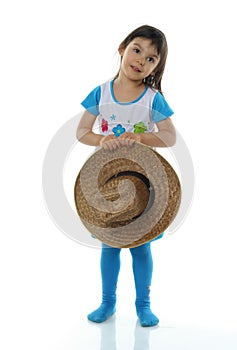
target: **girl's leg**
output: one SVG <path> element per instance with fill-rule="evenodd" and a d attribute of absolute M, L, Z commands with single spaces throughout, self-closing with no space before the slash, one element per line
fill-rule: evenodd
<path fill-rule="evenodd" d="M 104 244 L 102 246 L 101 260 L 100 267 L 101 265 L 102 288 L 102 302 L 99 308 L 94 311 L 88 315 L 88 320 L 99 323 L 103 322 L 115 313 L 116 309 L 115 310 L 116 298 L 116 289 L 119 271 L 120 269 L 120 253 L 121 249 L 109 247 Z"/>
<path fill-rule="evenodd" d="M 150 308 L 150 287 L 152 278 L 153 266 L 153 262 L 150 243 L 147 243 L 143 245 L 135 248 L 130 249 L 132 255 L 133 261 L 133 269 L 136 291 L 136 301 L 135 303 L 136 307 L 137 315 L 142 326 L 146 327 L 150 326 L 154 326 L 158 324 L 159 320 L 152 312 Z"/>

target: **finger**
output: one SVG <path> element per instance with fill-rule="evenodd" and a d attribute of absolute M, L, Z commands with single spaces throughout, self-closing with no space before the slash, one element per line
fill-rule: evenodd
<path fill-rule="evenodd" d="M 109 145 L 108 140 L 106 143 L 105 141 L 102 145 L 103 149 L 108 150 L 109 150 Z"/>
<path fill-rule="evenodd" d="M 125 138 L 124 141 L 124 145 L 128 147 L 129 147 L 136 141 L 132 138 Z"/>
<path fill-rule="evenodd" d="M 108 150 L 111 151 L 114 149 L 113 142 L 112 140 L 111 140 L 107 142 Z"/>
<path fill-rule="evenodd" d="M 130 147 L 135 143 L 135 139 L 130 139 L 128 145 Z"/>
<path fill-rule="evenodd" d="M 119 146 L 119 142 L 118 141 L 113 139 L 112 141 L 111 139 L 108 143 L 108 147 L 110 151 L 112 151 L 118 148 Z"/>
<path fill-rule="evenodd" d="M 113 150 L 117 149 L 118 147 L 118 142 L 117 141 L 113 141 L 111 144 Z"/>
<path fill-rule="evenodd" d="M 109 139 L 104 143 L 105 147 L 103 147 L 107 150 L 113 150 L 114 148 L 113 143 L 115 142 L 113 140 Z"/>
<path fill-rule="evenodd" d="M 131 138 L 128 137 L 124 138 L 124 142 L 125 146 L 128 146 L 130 141 L 130 139 Z"/>
<path fill-rule="evenodd" d="M 124 146 L 125 141 L 124 140 L 126 139 L 122 138 L 119 138 L 119 141 L 120 147 Z"/>
<path fill-rule="evenodd" d="M 120 148 L 124 146 L 123 140 L 118 140 L 117 147 Z"/>

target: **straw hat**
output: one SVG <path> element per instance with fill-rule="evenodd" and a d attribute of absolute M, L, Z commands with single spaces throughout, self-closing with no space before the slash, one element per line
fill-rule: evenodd
<path fill-rule="evenodd" d="M 135 143 L 131 148 L 123 147 L 113 151 L 107 151 L 103 149 L 99 149 L 85 162 L 76 179 L 74 191 L 76 208 L 81 220 L 87 229 L 99 240 L 112 247 L 127 248 L 135 247 L 145 243 L 159 236 L 171 223 L 175 217 L 179 207 L 181 198 L 181 189 L 179 180 L 174 170 L 171 166 L 164 158 L 151 148 L 139 143 Z"/>

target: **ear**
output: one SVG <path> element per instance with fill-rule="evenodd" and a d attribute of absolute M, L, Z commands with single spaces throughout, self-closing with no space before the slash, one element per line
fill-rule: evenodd
<path fill-rule="evenodd" d="M 119 47 L 118 50 L 120 56 L 122 57 L 124 53 L 125 49 L 123 47 Z"/>

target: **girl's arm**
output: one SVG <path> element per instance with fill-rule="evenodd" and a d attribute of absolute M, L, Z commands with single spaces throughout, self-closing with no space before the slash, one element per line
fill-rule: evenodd
<path fill-rule="evenodd" d="M 174 145 L 176 141 L 176 132 L 172 122 L 170 118 L 168 118 L 158 123 L 156 123 L 158 130 L 158 132 L 149 133 L 133 134 L 135 133 L 126 132 L 119 137 L 120 142 L 125 144 L 132 141 L 132 140 L 140 142 L 152 147 L 170 147 Z"/>
<path fill-rule="evenodd" d="M 97 134 L 92 131 L 93 127 L 94 124 L 96 120 L 96 116 L 86 111 L 85 111 L 82 116 L 78 126 L 76 136 L 78 140 L 79 141 L 85 144 L 93 146 L 98 146 L 102 137 L 103 136 Z"/>
<path fill-rule="evenodd" d="M 156 123 L 158 130 L 158 132 L 149 133 L 145 133 L 141 134 L 141 137 L 140 142 L 153 147 L 170 147 L 174 145 L 176 141 L 176 131 L 171 119 L 172 118 L 168 118 L 158 123 Z"/>
<path fill-rule="evenodd" d="M 78 140 L 79 141 L 85 144 L 93 146 L 101 146 L 106 149 L 112 150 L 118 148 L 116 147 L 120 147 L 120 144 L 115 136 L 116 135 L 111 135 L 105 136 L 97 134 L 93 132 L 93 126 L 96 120 L 96 116 L 95 116 L 87 111 L 86 110 L 83 114 L 78 126 L 76 135 Z"/>
<path fill-rule="evenodd" d="M 96 117 L 89 112 L 85 111 L 79 123 L 76 136 L 79 141 L 85 144 L 93 146 L 101 146 L 106 149 L 111 150 L 115 149 L 122 146 L 130 146 L 136 141 L 140 142 L 152 147 L 169 147 L 174 145 L 176 140 L 176 132 L 170 117 L 156 124 L 158 128 L 159 132 L 149 133 L 135 134 L 130 132 L 126 132 L 117 138 L 113 134 L 106 136 L 101 135 L 97 134 L 92 131 L 94 123 L 95 123 Z"/>

